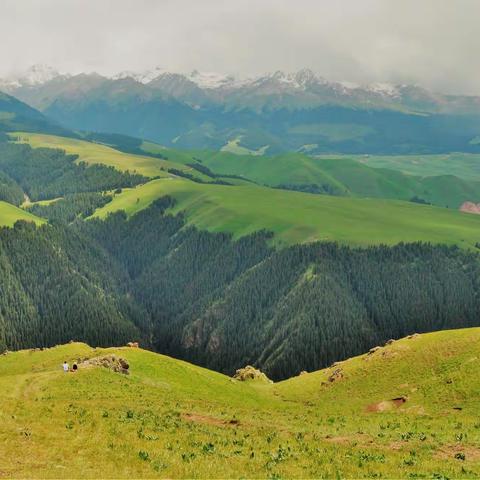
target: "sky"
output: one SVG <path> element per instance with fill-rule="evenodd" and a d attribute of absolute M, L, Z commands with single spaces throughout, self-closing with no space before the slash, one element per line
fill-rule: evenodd
<path fill-rule="evenodd" d="M 310 68 L 327 79 L 360 83 L 382 82 L 418 84 L 442 92 L 480 94 L 480 36 L 477 29 L 480 16 L 480 0 L 1 0 L 0 33 L 0 76 L 7 76 L 24 70 L 34 64 L 48 64 L 62 71 L 73 73 L 96 71 L 105 74 L 113 74 L 123 70 L 139 71 L 159 66 L 172 71 L 209 71 L 233 74 L 243 77 L 279 70 L 294 71 L 303 68 Z"/>

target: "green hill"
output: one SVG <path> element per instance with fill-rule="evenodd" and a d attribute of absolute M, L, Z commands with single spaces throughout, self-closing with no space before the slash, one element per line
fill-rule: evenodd
<path fill-rule="evenodd" d="M 0 470 L 3 478 L 143 478 L 147 477 L 178 478 L 346 478 L 380 477 L 397 478 L 473 478 L 479 477 L 480 439 L 478 420 L 480 377 L 480 328 L 418 335 L 395 342 L 372 353 L 351 359 L 324 370 L 304 375 L 276 384 L 255 381 L 243 382 L 164 356 L 133 348 L 93 349 L 84 344 L 76 343 L 42 350 L 12 352 L 0 357 L 0 440 L 2 447 Z M 112 355 L 125 359 L 129 366 L 129 376 L 102 367 L 81 364 L 78 373 L 62 373 L 61 364 L 65 360 L 71 363 L 99 357 L 107 365 Z"/>
<path fill-rule="evenodd" d="M 430 175 L 422 177 L 400 172 L 393 168 L 373 168 L 363 163 L 363 158 L 314 158 L 298 153 L 289 153 L 275 156 L 237 155 L 229 152 L 185 151 L 170 149 L 146 141 L 134 150 L 131 145 L 135 140 L 128 137 L 112 136 L 112 140 L 130 140 L 120 147 L 128 151 L 120 151 L 105 144 L 58 136 L 17 132 L 15 137 L 35 148 L 43 147 L 63 149 L 67 154 L 75 154 L 79 156 L 78 160 L 91 164 L 104 164 L 123 171 L 133 171 L 149 177 L 165 177 L 179 175 L 209 184 L 220 179 L 229 183 L 239 183 L 239 178 L 245 178 L 262 185 L 309 192 L 333 194 L 337 196 L 367 197 L 400 200 L 415 199 L 444 207 L 457 208 L 466 201 L 480 202 L 480 180 L 462 178 L 449 174 Z M 145 151 L 145 156 L 130 151 L 140 152 Z M 238 178 L 227 178 L 230 174 Z"/>
<path fill-rule="evenodd" d="M 281 186 L 292 189 L 304 189 L 340 195 L 408 200 L 416 197 L 443 207 L 458 208 L 465 200 L 480 199 L 480 179 L 476 176 L 457 176 L 455 167 L 457 160 L 452 158 L 452 165 L 449 170 L 442 169 L 420 170 L 415 174 L 408 170 L 399 172 L 402 163 L 393 156 L 391 163 L 386 156 L 378 164 L 366 157 L 314 158 L 296 152 L 273 156 L 238 155 L 222 152 L 196 152 L 192 155 L 213 171 L 222 174 L 235 174 L 269 186 Z M 464 172 L 462 158 L 471 158 L 466 155 L 458 160 L 460 173 Z M 435 164 L 433 160 L 429 160 L 430 164 Z"/>
<path fill-rule="evenodd" d="M 193 172 L 199 177 L 206 178 L 199 173 L 176 162 L 172 162 L 162 159 L 144 155 L 145 156 L 121 152 L 104 144 L 91 142 L 84 140 L 67 137 L 36 133 L 16 132 L 11 135 L 20 143 L 26 143 L 30 145 L 34 148 L 44 148 L 59 149 L 64 151 L 68 154 L 73 154 L 78 155 L 78 162 L 84 162 L 89 165 L 96 164 L 101 164 L 116 168 L 121 171 L 134 171 L 147 177 L 168 177 L 168 168 L 179 168 L 186 172 Z"/>
<path fill-rule="evenodd" d="M 14 223 L 19 220 L 23 220 L 33 222 L 38 225 L 45 223 L 45 220 L 34 215 L 24 210 L 14 206 L 10 204 L 0 200 L 0 226 L 13 226 Z"/>
<path fill-rule="evenodd" d="M 145 208 L 154 200 L 165 195 L 172 195 L 177 201 L 174 211 L 185 211 L 189 222 L 202 229 L 231 232 L 237 237 L 259 230 L 266 229 L 274 232 L 279 243 L 290 244 L 318 240 L 334 240 L 355 245 L 394 244 L 403 241 L 429 241 L 436 243 L 456 244 L 471 248 L 479 239 L 480 217 L 440 208 L 390 200 L 349 198 L 323 195 L 314 195 L 249 185 L 238 186 L 208 185 L 191 182 L 185 179 L 155 179 L 134 189 L 125 190 L 110 203 L 96 212 L 95 217 L 104 217 L 111 212 L 123 209 L 130 215 Z"/>
<path fill-rule="evenodd" d="M 472 153 L 459 153 L 423 155 L 419 154 L 405 155 L 352 155 L 338 156 L 338 158 L 348 158 L 357 160 L 368 166 L 376 168 L 384 168 L 396 170 L 407 174 L 421 176 L 431 176 L 454 175 L 462 179 L 480 181 L 480 155 Z M 321 156 L 317 158 L 328 158 Z"/>

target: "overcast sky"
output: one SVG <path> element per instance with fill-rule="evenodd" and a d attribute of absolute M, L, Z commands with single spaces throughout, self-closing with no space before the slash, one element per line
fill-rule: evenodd
<path fill-rule="evenodd" d="M 6 75 L 37 63 L 45 63 L 68 72 L 93 71 L 110 74 L 123 70 L 140 70 L 160 66 L 176 71 L 203 70 L 238 74 L 244 76 L 277 70 L 296 70 L 307 66 L 328 79 L 362 83 L 376 81 L 416 83 L 442 91 L 480 94 L 480 36 L 479 32 L 480 0 L 0 0 L 0 75 Z"/>

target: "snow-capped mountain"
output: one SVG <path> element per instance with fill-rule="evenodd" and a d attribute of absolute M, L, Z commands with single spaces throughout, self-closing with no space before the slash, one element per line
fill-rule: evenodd
<path fill-rule="evenodd" d="M 120 72 L 109 77 L 114 80 L 129 78 L 131 78 L 138 82 L 143 84 L 147 84 L 161 75 L 169 72 L 162 67 L 158 66 L 153 69 L 137 72 L 128 70 Z"/>
<path fill-rule="evenodd" d="M 140 72 L 124 71 L 110 77 L 96 73 L 62 74 L 47 66 L 36 66 L 19 75 L 0 80 L 0 89 L 36 108 L 61 125 L 77 130 L 118 133 L 151 140 L 180 148 L 198 148 L 219 149 L 234 138 L 241 138 L 242 144 L 255 150 L 268 145 L 268 152 L 305 150 L 311 153 L 334 152 L 362 153 L 367 152 L 390 153 L 462 151 L 476 152 L 480 150 L 479 142 L 480 98 L 438 94 L 416 85 L 376 83 L 368 85 L 329 81 L 308 68 L 293 72 L 279 71 L 247 78 L 208 72 L 173 72 L 160 67 Z"/>
<path fill-rule="evenodd" d="M 27 70 L 0 80 L 0 89 L 7 91 L 11 91 L 23 87 L 32 87 L 44 84 L 57 77 L 69 77 L 70 75 L 62 74 L 52 67 L 44 64 L 36 64 L 27 69 Z"/>
<path fill-rule="evenodd" d="M 190 73 L 186 75 L 189 80 L 193 82 L 199 87 L 203 89 L 213 89 L 220 88 L 229 87 L 233 86 L 236 82 L 235 76 L 222 74 L 211 72 L 200 72 L 197 70 L 195 70 Z"/>
<path fill-rule="evenodd" d="M 273 110 L 279 109 L 298 110 L 317 108 L 324 106 L 333 106 L 358 109 L 381 109 L 427 113 L 461 113 L 478 114 L 480 107 L 480 98 L 437 94 L 416 85 L 397 85 L 379 82 L 368 85 L 359 85 L 347 82 L 329 81 L 308 68 L 293 72 L 277 71 L 247 78 L 239 78 L 229 74 L 195 71 L 187 72 L 172 72 L 160 66 L 139 72 L 126 70 L 110 76 L 95 73 L 74 75 L 60 73 L 53 68 L 45 65 L 35 65 L 23 73 L 0 80 L 0 89 L 43 111 L 60 98 L 66 101 L 70 99 L 106 97 L 113 99 L 119 96 L 141 98 L 170 98 L 196 110 L 208 107 L 223 107 L 229 110 L 250 109 L 258 112 L 266 108 Z"/>

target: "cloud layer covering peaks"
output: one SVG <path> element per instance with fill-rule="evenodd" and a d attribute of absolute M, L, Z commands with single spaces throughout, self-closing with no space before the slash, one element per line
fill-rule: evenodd
<path fill-rule="evenodd" d="M 3 40 L 0 44 L 0 75 L 13 74 L 38 63 L 51 65 L 57 69 L 74 73 L 95 71 L 110 75 L 123 70 L 141 71 L 159 65 L 171 71 L 215 71 L 243 76 L 278 70 L 293 71 L 308 67 L 328 79 L 361 83 L 379 82 L 414 83 L 439 91 L 471 94 L 480 94 L 480 69 L 477 58 L 480 47 L 480 37 L 477 32 L 480 15 L 480 0 L 304 0 L 11 0 L 3 0 L 0 27 Z"/>

